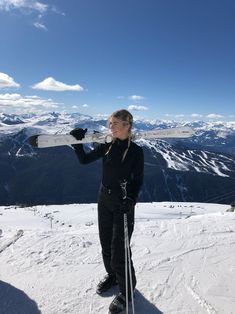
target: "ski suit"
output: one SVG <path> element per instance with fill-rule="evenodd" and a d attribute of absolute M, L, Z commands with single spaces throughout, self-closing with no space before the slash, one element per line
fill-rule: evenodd
<path fill-rule="evenodd" d="M 98 201 L 98 220 L 99 234 L 102 251 L 102 255 L 105 268 L 108 274 L 115 275 L 121 292 L 125 295 L 125 261 L 124 238 L 124 216 L 120 209 L 122 201 L 120 183 L 124 178 L 127 182 L 127 196 L 136 202 L 143 180 L 144 160 L 143 149 L 132 141 L 123 161 L 123 155 L 127 148 L 128 144 L 128 139 L 122 140 L 116 139 L 113 143 L 99 144 L 92 150 L 88 152 L 84 152 L 83 145 L 79 144 L 74 146 L 75 151 L 80 163 L 85 164 L 92 162 L 100 158 L 103 158 L 103 163 L 102 180 L 99 192 Z M 130 241 L 134 226 L 134 206 L 127 214 L 129 237 Z M 132 260 L 131 264 L 133 284 L 134 289 L 136 285 L 136 278 Z M 128 282 L 128 291 L 130 291 L 130 282 Z"/>

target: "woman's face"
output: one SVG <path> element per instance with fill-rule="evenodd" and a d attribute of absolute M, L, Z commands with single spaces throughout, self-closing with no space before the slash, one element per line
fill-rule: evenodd
<path fill-rule="evenodd" d="M 111 131 L 114 138 L 117 138 L 122 140 L 127 138 L 129 134 L 129 132 L 130 124 L 119 119 L 114 117 L 111 117 L 109 121 L 109 127 Z"/>

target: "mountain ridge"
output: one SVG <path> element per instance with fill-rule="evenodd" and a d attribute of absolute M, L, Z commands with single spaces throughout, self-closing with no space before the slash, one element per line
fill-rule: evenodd
<path fill-rule="evenodd" d="M 29 145 L 27 140 L 30 135 L 41 133 L 67 133 L 76 126 L 93 130 L 103 131 L 107 130 L 107 122 L 103 118 L 99 119 L 77 113 L 73 114 L 48 113 L 41 115 L 32 114 L 26 115 L 0 115 L 0 153 L 1 157 L 0 168 L 1 174 L 0 185 L 0 205 L 20 203 L 25 204 L 61 204 L 75 202 L 92 202 L 96 201 L 100 178 L 101 167 L 99 162 L 84 167 L 79 164 L 73 151 L 68 147 L 41 149 L 34 149 Z M 138 121 L 134 123 L 136 130 L 147 130 L 183 126 L 193 126 L 196 132 L 194 136 L 188 139 L 146 140 L 139 140 L 138 144 L 143 147 L 145 155 L 145 181 L 140 194 L 140 201 L 201 201 L 217 195 L 232 191 L 235 181 L 235 122 L 227 122 L 223 124 L 218 122 L 212 124 L 200 121 L 188 122 L 164 121 L 157 120 L 153 121 Z M 234 201 L 233 194 L 222 202 L 230 202 Z M 7 117 L 9 124 L 3 124 Z M 10 123 L 11 117 L 13 122 L 17 121 L 22 123 Z"/>

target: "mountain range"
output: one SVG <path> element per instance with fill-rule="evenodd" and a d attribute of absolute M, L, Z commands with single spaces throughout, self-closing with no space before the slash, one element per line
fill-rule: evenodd
<path fill-rule="evenodd" d="M 80 165 L 72 149 L 68 146 L 64 147 L 33 149 L 27 142 L 28 137 L 35 134 L 46 133 L 52 134 L 59 133 L 67 133 L 75 127 L 87 128 L 91 130 L 103 131 L 107 129 L 107 120 L 102 118 L 96 118 L 78 113 L 73 114 L 52 112 L 43 114 L 24 114 L 20 115 L 0 113 L 0 205 L 19 204 L 23 205 L 52 204 L 85 203 L 96 202 L 101 176 L 101 160 L 85 166 Z M 180 201 L 230 203 L 235 200 L 235 122 L 213 122 L 195 121 L 186 122 L 154 120 L 150 121 L 144 120 L 136 120 L 133 127 L 137 130 L 144 130 L 161 129 L 184 126 L 189 126 L 195 129 L 195 135 L 188 139 L 146 140 L 142 139 L 137 142 L 143 147 L 145 156 L 145 179 L 140 194 L 139 201 L 151 202 L 156 201 Z"/>

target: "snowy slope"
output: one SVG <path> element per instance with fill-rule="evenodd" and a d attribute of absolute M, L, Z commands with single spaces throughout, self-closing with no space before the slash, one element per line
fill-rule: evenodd
<path fill-rule="evenodd" d="M 235 313 L 235 302 L 234 293 L 235 283 L 233 279 L 235 275 L 235 240 L 234 213 L 225 212 L 230 207 L 226 205 L 191 203 L 139 203 L 136 208 L 136 222 L 132 242 L 133 257 L 138 281 L 135 301 L 137 314 L 151 314 L 155 313 L 176 314 L 228 314 Z M 81 204 L 79 205 L 37 206 L 30 208 L 0 207 L 0 228 L 3 232 L 0 236 L 0 248 L 13 237 L 17 230 L 24 229 L 24 234 L 15 243 L 3 250 L 0 254 L 0 314 L 11 314 L 16 313 L 23 314 L 34 314 L 38 313 L 49 314 L 69 313 L 74 314 L 105 314 L 112 299 L 118 289 L 114 289 L 103 297 L 96 295 L 95 288 L 97 283 L 104 273 L 101 257 L 97 226 L 97 217 L 96 204 Z"/>
<path fill-rule="evenodd" d="M 154 154 L 159 153 L 165 161 L 167 168 L 169 168 L 180 171 L 191 171 L 205 173 L 225 177 L 229 177 L 234 169 L 235 163 L 233 156 L 226 156 L 222 154 L 216 153 L 211 152 L 206 150 L 199 150 L 185 149 L 183 151 L 165 141 L 159 140 L 151 140 L 151 141 L 142 139 L 137 142 L 142 146 L 149 148 Z"/>

